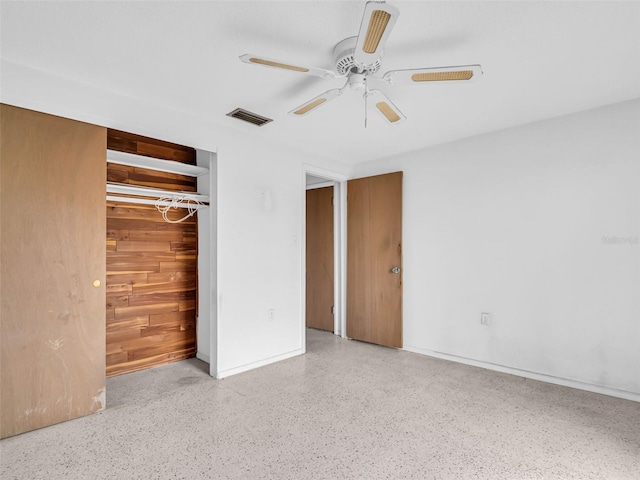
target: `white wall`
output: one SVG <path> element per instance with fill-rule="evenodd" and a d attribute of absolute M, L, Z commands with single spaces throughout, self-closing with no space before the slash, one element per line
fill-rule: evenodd
<path fill-rule="evenodd" d="M 271 143 L 252 125 L 241 125 L 237 131 L 219 125 L 223 122 L 238 122 L 214 111 L 211 118 L 195 117 L 188 112 L 171 110 L 121 94 L 2 60 L 2 88 L 0 100 L 6 103 L 186 145 L 210 152 L 216 152 L 213 192 L 217 218 L 217 238 L 213 239 L 217 258 L 210 263 L 213 275 L 209 289 L 218 298 L 212 298 L 211 324 L 199 327 L 199 357 L 211 360 L 211 374 L 222 377 L 304 352 L 302 304 L 302 248 L 304 181 L 303 165 L 311 165 L 345 175 L 349 169 L 345 164 Z M 274 321 L 267 321 L 267 311 L 274 309 Z M 208 350 L 205 339 L 208 334 L 212 340 Z M 205 270 L 200 263 L 200 275 Z"/>
<path fill-rule="evenodd" d="M 218 376 L 222 377 L 304 352 L 302 286 L 303 194 L 304 186 L 303 163 L 317 164 L 322 161 L 282 147 L 253 140 L 247 135 L 237 133 L 227 137 L 218 152 L 218 316 Z M 269 309 L 274 311 L 273 320 L 268 319 Z"/>
<path fill-rule="evenodd" d="M 404 169 L 404 228 L 405 348 L 420 352 L 453 356 L 502 366 L 640 394 L 640 247 L 636 244 L 605 244 L 602 237 L 637 238 L 640 234 L 640 139 L 640 102 L 635 101 L 470 139 L 358 167 L 358 176 Z M 301 295 L 303 162 L 344 174 L 349 172 L 346 166 L 255 139 L 249 125 L 244 133 L 220 127 L 218 123 L 73 81 L 2 60 L 2 102 L 218 152 L 217 192 L 218 216 L 217 325 L 211 326 L 213 374 L 223 376 L 301 352 Z M 489 328 L 478 324 L 481 310 L 494 314 Z M 275 309 L 274 321 L 267 321 L 267 310 Z"/>
<path fill-rule="evenodd" d="M 350 171 L 347 165 L 256 138 L 250 134 L 254 126 L 249 126 L 247 132 L 227 132 L 220 140 L 217 155 L 217 289 L 217 347 L 216 376 L 220 378 L 300 354 L 305 352 L 303 286 L 305 169 L 314 166 L 344 175 Z M 271 309 L 274 316 L 268 317 Z"/>
<path fill-rule="evenodd" d="M 197 177 L 197 188 L 199 193 L 209 196 L 210 202 L 209 208 L 199 210 L 197 214 L 198 224 L 198 306 L 197 329 L 197 358 L 211 364 L 211 370 L 218 371 L 215 362 L 217 358 L 217 338 L 211 336 L 216 333 L 217 317 L 217 197 L 217 165 L 216 154 L 202 150 L 196 150 L 197 165 L 209 169 L 209 173 Z"/>
<path fill-rule="evenodd" d="M 218 295 L 220 319 L 219 328 L 219 372 L 224 376 L 231 370 L 289 352 L 301 353 L 303 346 L 299 324 L 301 294 L 299 283 L 300 261 L 299 195 L 301 166 L 296 160 L 237 135 L 234 142 L 228 142 L 220 153 L 219 174 L 219 242 L 220 262 L 218 267 L 219 289 Z M 274 309 L 273 321 L 268 320 L 269 309 Z"/>
<path fill-rule="evenodd" d="M 397 157 L 358 166 L 356 177 L 399 170 L 404 170 L 404 344 L 406 349 L 467 362 L 518 373 L 515 369 L 585 384 L 584 388 L 606 387 L 605 392 L 640 399 L 640 385 L 640 123 L 640 101 L 633 101 L 452 143 Z M 493 314 L 489 327 L 480 325 L 480 312 Z"/>

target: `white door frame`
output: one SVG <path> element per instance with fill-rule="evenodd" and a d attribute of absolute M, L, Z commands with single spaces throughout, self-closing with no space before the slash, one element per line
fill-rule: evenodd
<path fill-rule="evenodd" d="M 303 348 L 306 352 L 306 189 L 306 178 L 307 174 L 326 179 L 330 183 L 325 183 L 309 186 L 309 188 L 316 188 L 333 185 L 334 189 L 334 334 L 339 335 L 346 339 L 346 193 L 348 176 L 340 173 L 309 165 L 303 165 L 302 180 L 302 195 L 303 199 L 301 243 L 302 249 L 302 270 L 301 274 L 302 288 L 302 304 L 301 324 Z"/>

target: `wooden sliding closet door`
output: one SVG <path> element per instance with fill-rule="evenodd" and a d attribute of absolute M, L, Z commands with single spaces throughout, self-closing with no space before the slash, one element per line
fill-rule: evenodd
<path fill-rule="evenodd" d="M 104 407 L 105 361 L 104 299 L 105 295 L 105 182 L 106 132 L 105 128 L 1 104 L 1 273 L 2 291 L 0 331 L 1 339 L 1 437 L 6 437 L 96 412 Z"/>

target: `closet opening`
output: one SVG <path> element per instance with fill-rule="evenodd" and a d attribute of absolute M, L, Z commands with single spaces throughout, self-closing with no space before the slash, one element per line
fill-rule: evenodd
<path fill-rule="evenodd" d="M 176 144 L 116 130 L 107 129 L 106 274 L 106 377 L 112 377 L 195 357 L 200 360 L 188 361 L 194 368 L 208 372 L 211 355 L 210 334 L 214 301 L 213 289 L 215 248 L 212 168 L 215 173 L 215 154 Z M 107 388 L 107 407 L 110 396 Z"/>

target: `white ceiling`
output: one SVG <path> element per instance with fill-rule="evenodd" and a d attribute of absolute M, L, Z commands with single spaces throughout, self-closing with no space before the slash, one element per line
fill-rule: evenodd
<path fill-rule="evenodd" d="M 349 163 L 367 161 L 470 136 L 640 97 L 640 1 L 569 2 L 393 1 L 401 13 L 387 44 L 381 73 L 393 69 L 480 63 L 485 73 L 477 83 L 465 84 L 393 86 L 378 85 L 409 118 L 404 123 L 390 127 L 374 116 L 365 130 L 363 97 L 351 91 L 301 119 L 286 114 L 289 110 L 329 89 L 341 87 L 345 80 L 308 77 L 297 73 L 244 64 L 237 59 L 240 54 L 251 53 L 293 63 L 332 68 L 332 49 L 337 42 L 358 32 L 365 2 L 306 1 L 286 2 L 256 1 L 200 2 L 2 2 L 2 59 L 186 112 L 197 118 L 242 130 Z M 238 106 L 275 119 L 261 129 L 224 116 Z"/>

